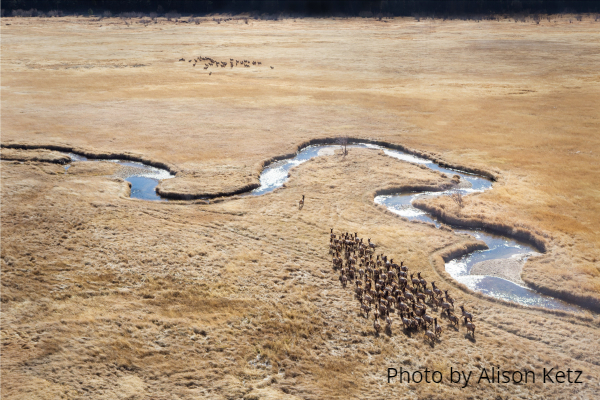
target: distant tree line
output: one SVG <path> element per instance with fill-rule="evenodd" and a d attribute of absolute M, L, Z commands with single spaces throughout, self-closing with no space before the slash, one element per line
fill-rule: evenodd
<path fill-rule="evenodd" d="M 116 13 L 131 12 L 158 13 L 159 15 L 170 12 L 201 15 L 215 13 L 239 14 L 243 13 L 282 14 L 313 16 L 374 16 L 378 15 L 393 16 L 410 16 L 419 15 L 424 16 L 447 17 L 467 15 L 514 14 L 544 14 L 600 12 L 600 2 L 596 0 L 88 0 L 84 1 L 70 0 L 2 0 L 2 7 L 5 11 L 20 10 L 37 10 L 44 12 L 59 10 L 64 13 L 99 14 L 106 12 Z"/>

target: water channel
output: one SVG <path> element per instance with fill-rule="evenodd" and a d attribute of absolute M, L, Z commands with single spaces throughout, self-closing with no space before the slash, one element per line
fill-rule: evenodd
<path fill-rule="evenodd" d="M 467 233 L 486 243 L 490 249 L 476 251 L 445 263 L 446 271 L 456 280 L 474 290 L 490 296 L 525 305 L 580 312 L 580 308 L 552 297 L 541 294 L 525 285 L 494 276 L 474 275 L 470 273 L 473 266 L 482 261 L 508 259 L 512 257 L 525 257 L 535 254 L 536 250 L 530 245 L 506 237 L 495 235 L 479 230 L 450 226 L 458 233 Z M 166 201 L 155 192 L 160 180 L 175 177 L 170 172 L 141 163 L 121 160 L 106 160 L 90 159 L 74 153 L 66 153 L 74 162 L 89 161 L 105 161 L 114 162 L 125 167 L 124 179 L 132 184 L 131 197 L 145 200 Z M 340 145 L 316 145 L 304 148 L 291 158 L 272 163 L 263 170 L 260 176 L 260 186 L 247 194 L 252 196 L 264 195 L 282 186 L 288 178 L 291 169 L 315 157 L 333 155 Z M 382 151 L 388 156 L 406 162 L 423 165 L 433 170 L 441 172 L 449 176 L 458 175 L 463 183 L 452 191 L 467 195 L 492 189 L 492 182 L 484 177 L 462 171 L 445 168 L 427 159 L 377 145 L 362 143 L 348 144 L 348 148 L 364 148 Z M 441 223 L 426 212 L 413 206 L 413 201 L 419 197 L 448 195 L 450 191 L 441 192 L 415 192 L 376 196 L 375 203 L 384 205 L 391 211 L 410 220 L 418 220 L 431 223 L 439 229 Z M 71 165 L 66 165 L 66 172 Z"/>

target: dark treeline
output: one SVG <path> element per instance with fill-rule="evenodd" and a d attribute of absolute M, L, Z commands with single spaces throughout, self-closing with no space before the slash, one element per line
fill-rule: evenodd
<path fill-rule="evenodd" d="M 531 13 L 536 14 L 579 13 L 600 12 L 600 4 L 599 0 L 209 0 L 89 0 L 85 1 L 67 0 L 2 0 L 2 8 L 6 10 L 23 10 L 36 9 L 40 11 L 60 10 L 66 13 L 98 14 L 108 10 L 113 13 L 130 12 L 160 13 L 173 12 L 192 14 L 228 13 L 234 14 L 247 13 L 304 15 L 309 16 L 354 16 L 377 15 L 410 16 L 416 14 L 426 16 L 442 16 Z"/>

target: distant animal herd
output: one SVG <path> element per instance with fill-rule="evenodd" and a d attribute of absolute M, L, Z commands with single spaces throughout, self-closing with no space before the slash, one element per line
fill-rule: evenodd
<path fill-rule="evenodd" d="M 229 61 L 219 61 L 209 57 L 198 56 L 187 60 L 183 57 L 178 60 L 181 62 L 186 62 L 191 63 L 192 67 L 194 67 L 199 63 L 204 63 L 203 68 L 204 70 L 208 70 L 210 67 L 219 68 L 227 68 L 229 65 L 230 69 L 236 67 L 249 68 L 252 66 L 258 66 L 262 65 L 262 61 L 246 60 L 247 59 L 239 60 L 231 58 L 230 57 Z M 270 66 L 271 70 L 275 67 Z M 209 74 L 212 74 L 212 70 Z"/>
<path fill-rule="evenodd" d="M 402 261 L 399 265 L 382 253 L 374 256 L 376 246 L 369 238 L 366 243 L 354 233 L 335 234 L 331 227 L 329 248 L 334 269 L 339 271 L 339 279 L 343 287 L 353 286 L 356 298 L 360 304 L 361 313 L 368 319 L 371 312 L 373 316 L 373 328 L 378 335 L 382 328 L 381 324 L 385 321 L 385 328 L 391 335 L 395 312 L 406 332 L 423 330 L 424 334 L 432 343 L 440 339 L 444 328 L 438 324 L 438 317 L 428 314 L 428 310 L 441 310 L 439 317 L 446 316 L 449 322 L 458 329 L 462 318 L 466 331 L 474 340 L 475 328 L 472 314 L 462 306 L 460 319 L 454 313 L 454 300 L 448 292 L 437 287 L 435 282 L 431 282 L 431 287 L 428 287 L 428 282 L 421 277 L 421 272 L 412 273 Z"/>

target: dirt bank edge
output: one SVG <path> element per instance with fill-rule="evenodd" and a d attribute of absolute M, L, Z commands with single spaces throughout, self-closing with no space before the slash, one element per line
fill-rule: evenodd
<path fill-rule="evenodd" d="M 487 248 L 484 242 L 475 241 L 473 242 L 461 243 L 445 248 L 439 250 L 431 254 L 431 263 L 435 271 L 446 283 L 450 284 L 464 292 L 470 294 L 476 298 L 507 306 L 535 312 L 542 312 L 564 317 L 575 318 L 573 320 L 590 322 L 595 319 L 590 315 L 560 310 L 549 309 L 535 306 L 528 306 L 512 302 L 486 295 L 482 293 L 472 290 L 465 285 L 455 280 L 445 269 L 446 262 L 478 250 L 482 250 Z M 589 306 L 584 308 L 590 309 Z"/>
<path fill-rule="evenodd" d="M 504 224 L 483 221 L 477 218 L 462 218 L 446 213 L 443 209 L 426 203 L 425 201 L 419 200 L 413 202 L 413 206 L 429 213 L 445 224 L 469 228 L 481 229 L 492 233 L 496 233 L 528 243 L 535 247 L 539 252 L 546 252 L 550 246 L 545 239 L 525 228 L 519 228 Z M 543 286 L 527 278 L 526 274 L 520 278 L 531 288 L 539 292 L 568 302 L 596 312 L 600 312 L 600 300 L 590 296 L 582 295 L 578 295 L 562 290 Z M 448 261 L 448 258 L 444 258 L 444 262 Z"/>
<path fill-rule="evenodd" d="M 174 166 L 147 158 L 133 153 L 125 152 L 101 152 L 89 150 L 84 148 L 65 145 L 41 144 L 37 144 L 1 143 L 0 148 L 7 148 L 28 150 L 33 149 L 43 149 L 73 153 L 93 159 L 119 159 L 138 162 L 158 168 L 164 169 L 175 175 L 176 175 L 178 171 Z"/>

